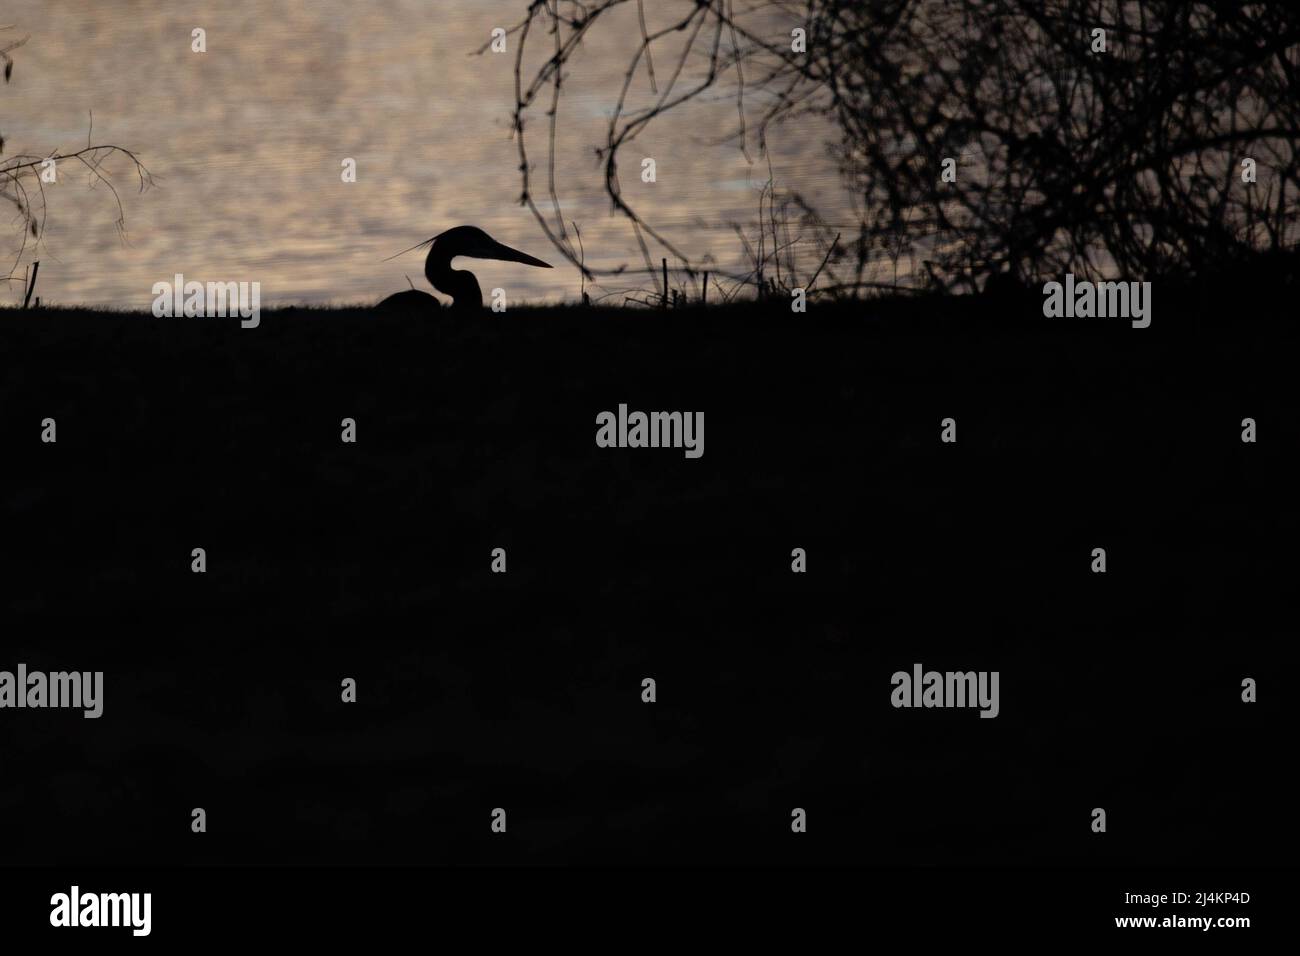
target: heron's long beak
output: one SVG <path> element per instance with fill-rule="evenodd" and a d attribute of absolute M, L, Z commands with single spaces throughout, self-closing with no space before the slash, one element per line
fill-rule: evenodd
<path fill-rule="evenodd" d="M 476 258 L 491 259 L 514 262 L 545 268 L 553 268 L 550 264 L 493 240 L 489 244 L 478 248 L 471 252 L 467 251 L 463 254 Z"/>

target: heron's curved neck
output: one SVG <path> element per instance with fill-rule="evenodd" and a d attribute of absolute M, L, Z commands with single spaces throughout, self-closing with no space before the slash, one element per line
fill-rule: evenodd
<path fill-rule="evenodd" d="M 461 309 L 482 309 L 481 290 L 473 273 L 465 270 L 455 270 L 450 267 L 452 257 L 441 251 L 435 249 L 430 251 L 425 268 L 426 276 L 435 289 L 453 298 L 452 308 Z"/>

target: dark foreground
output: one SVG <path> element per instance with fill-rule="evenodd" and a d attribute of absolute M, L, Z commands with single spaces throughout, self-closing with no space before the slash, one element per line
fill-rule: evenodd
<path fill-rule="evenodd" d="M 54 710 L 0 710 L 0 789 L 5 863 L 772 863 L 1153 866 L 1289 865 L 1294 862 L 1293 757 L 1297 408 L 1294 328 L 1279 306 L 1234 311 L 1157 300 L 1151 329 L 1116 320 L 1011 320 L 972 303 L 917 302 L 792 314 L 542 311 L 418 322 L 349 311 L 264 312 L 256 330 L 229 319 L 175 319 L 62 312 L 0 313 L 2 669 L 104 671 L 104 717 Z M 705 412 L 705 453 L 595 447 L 595 415 L 618 407 Z M 925 669 L 1000 671 L 1000 714 L 891 707 L 891 674 Z M 943 418 L 956 418 L 958 443 L 939 442 Z M 807 549 L 807 574 L 790 573 L 794 547 Z M 40 442 L 42 419 L 57 420 L 57 444 Z M 357 680 L 358 702 L 341 703 L 340 681 Z M 190 572 L 193 548 L 207 549 L 207 573 Z M 1090 572 L 1094 547 L 1107 549 L 1107 573 Z M 194 807 L 206 809 L 208 833 L 190 832 Z M 1244 417 L 1257 420 L 1258 443 L 1240 441 Z M 1245 677 L 1258 681 L 1258 704 L 1240 700 Z M 341 419 L 356 419 L 357 443 L 341 442 Z M 794 807 L 807 810 L 807 833 L 791 834 Z M 496 547 L 507 549 L 507 574 L 489 570 Z M 644 677 L 657 681 L 657 703 L 641 702 Z M 508 812 L 507 834 L 491 832 L 496 807 Z M 1096 807 L 1107 810 L 1107 833 L 1090 829 Z"/>

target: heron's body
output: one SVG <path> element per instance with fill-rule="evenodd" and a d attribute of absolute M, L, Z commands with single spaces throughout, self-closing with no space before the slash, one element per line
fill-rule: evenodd
<path fill-rule="evenodd" d="M 438 311 L 441 307 L 440 302 L 429 293 L 413 289 L 408 289 L 390 296 L 381 301 L 375 308 L 381 312 L 405 315 L 419 315 Z"/>
<path fill-rule="evenodd" d="M 482 292 L 475 276 L 471 271 L 453 269 L 450 262 L 458 256 L 518 262 L 536 267 L 551 268 L 549 264 L 497 242 L 481 229 L 470 226 L 460 226 L 446 231 L 413 248 L 430 245 L 425 265 L 425 276 L 434 288 L 452 299 L 448 308 L 459 311 L 476 311 L 482 308 Z M 395 294 L 380 303 L 381 307 L 404 308 L 423 303 L 409 292 Z"/>

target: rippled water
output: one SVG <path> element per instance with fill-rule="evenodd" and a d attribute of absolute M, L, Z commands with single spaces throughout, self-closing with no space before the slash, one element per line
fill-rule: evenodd
<path fill-rule="evenodd" d="M 518 155 L 509 130 L 514 93 L 513 55 L 470 56 L 496 26 L 510 26 L 526 7 L 526 0 L 389 0 L 373 4 L 339 0 L 224 0 L 158 3 L 154 0 L 15 0 L 0 20 L 15 27 L 3 36 L 31 38 L 15 55 L 13 82 L 0 90 L 5 154 L 66 152 L 86 142 L 89 113 L 94 112 L 94 141 L 130 146 L 157 177 L 157 188 L 137 196 L 125 164 L 110 165 L 125 205 L 127 241 L 115 229 L 116 207 L 104 188 L 88 190 L 86 172 L 64 167 L 51 195 L 44 247 L 24 257 L 41 259 L 38 292 L 48 302 L 149 308 L 153 283 L 180 273 L 191 279 L 260 281 L 263 304 L 365 302 L 407 287 L 406 274 L 425 289 L 419 252 L 385 263 L 382 259 L 455 224 L 479 224 L 499 239 L 558 265 L 561 260 L 527 210 L 519 205 Z M 723 268 L 741 265 L 742 247 L 728 220 L 753 220 L 767 162 L 748 163 L 735 145 L 716 142 L 735 123 L 735 102 L 720 95 L 661 120 L 624 153 L 624 192 L 691 255 L 711 253 Z M 642 265 L 634 237 L 623 219 L 611 217 L 594 154 L 636 37 L 635 8 L 593 36 L 568 75 L 559 148 L 560 194 L 566 218 L 580 222 L 589 265 Z M 835 133 L 818 119 L 804 118 L 780 131 L 770 145 L 777 182 L 816 200 L 828 218 L 852 218 L 828 146 Z M 580 279 L 573 267 L 539 270 L 508 263 L 478 262 L 474 267 L 484 288 L 505 287 L 512 300 L 577 298 Z M 635 165 L 643 155 L 657 159 L 658 183 L 642 184 Z M 662 0 L 648 6 L 652 27 L 680 6 Z M 358 182 L 341 182 L 341 161 L 356 158 Z M 206 29 L 207 53 L 191 52 L 191 30 Z M 11 284 L 8 301 L 21 300 L 20 284 Z M 537 158 L 544 158 L 544 139 L 534 141 Z M 17 250 L 18 229 L 5 240 Z"/>

